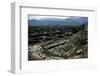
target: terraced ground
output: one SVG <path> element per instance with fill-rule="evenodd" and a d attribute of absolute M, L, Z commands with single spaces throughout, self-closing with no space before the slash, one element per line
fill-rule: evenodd
<path fill-rule="evenodd" d="M 50 60 L 54 59 L 58 60 L 63 59 L 72 59 L 87 58 L 88 56 L 88 41 L 87 28 L 85 28 L 75 33 L 69 32 L 62 32 L 64 33 L 58 32 L 52 33 L 50 34 L 46 33 L 38 35 L 32 35 L 34 36 L 29 38 L 29 44 L 30 42 L 29 46 L 28 55 L 28 60 Z"/>

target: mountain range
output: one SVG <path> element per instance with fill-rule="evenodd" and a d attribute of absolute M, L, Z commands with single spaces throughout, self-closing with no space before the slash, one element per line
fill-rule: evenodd
<path fill-rule="evenodd" d="M 61 26 L 66 25 L 79 25 L 86 24 L 88 22 L 88 18 L 86 17 L 70 17 L 68 18 L 63 19 L 57 18 L 43 18 L 36 20 L 38 19 L 34 19 L 28 20 L 28 26 L 34 26 L 47 25 L 63 25 Z"/>

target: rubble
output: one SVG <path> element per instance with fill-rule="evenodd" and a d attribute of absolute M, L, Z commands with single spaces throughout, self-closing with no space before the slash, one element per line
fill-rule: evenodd
<path fill-rule="evenodd" d="M 29 47 L 29 60 L 48 60 L 57 59 L 55 60 L 64 59 L 74 59 L 83 58 L 87 58 L 88 56 L 88 51 L 87 53 L 88 49 L 88 45 L 86 44 L 88 44 L 87 40 L 88 40 L 87 36 L 87 32 L 86 29 L 84 30 L 82 30 L 72 35 L 68 38 L 64 37 L 66 38 L 62 38 L 56 41 L 57 40 L 50 40 L 46 42 L 41 42 L 40 44 L 36 44 L 32 46 Z"/>

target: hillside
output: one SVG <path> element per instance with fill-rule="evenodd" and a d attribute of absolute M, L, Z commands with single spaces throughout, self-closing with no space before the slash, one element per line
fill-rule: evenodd
<path fill-rule="evenodd" d="M 89 18 L 86 17 L 71 17 L 63 19 L 51 18 L 47 18 L 37 19 L 39 20 L 35 19 L 28 20 L 28 24 L 29 26 L 33 26 L 46 25 L 51 25 L 49 26 L 54 25 L 52 26 L 57 25 L 63 25 L 61 26 L 65 25 L 63 26 L 67 25 L 65 26 L 71 25 L 75 25 L 73 26 L 84 24 L 82 23 L 87 23 L 87 19 Z"/>
<path fill-rule="evenodd" d="M 59 38 L 60 34 L 58 35 L 56 33 L 56 39 L 51 39 L 45 42 L 38 43 L 34 45 L 30 45 L 29 48 L 29 54 L 28 56 L 29 60 L 43 60 L 58 59 L 56 60 L 63 59 L 74 59 L 83 58 L 87 58 L 88 56 L 88 44 L 87 27 L 85 27 L 85 28 L 78 31 L 79 32 L 73 33 L 69 32 L 68 34 L 68 31 L 66 35 L 66 33 L 62 34 L 65 35 Z M 54 35 L 53 37 L 55 37 Z"/>

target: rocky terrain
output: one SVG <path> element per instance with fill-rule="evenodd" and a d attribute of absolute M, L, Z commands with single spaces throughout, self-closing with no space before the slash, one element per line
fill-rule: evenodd
<path fill-rule="evenodd" d="M 64 32 L 63 34 L 58 31 L 55 32 L 57 33 L 49 33 L 51 34 L 44 33 L 37 36 L 38 35 L 34 35 L 34 37 L 30 37 L 29 40 L 29 44 L 30 42 L 28 49 L 28 60 L 50 60 L 54 59 L 58 60 L 63 59 L 72 59 L 87 58 L 88 56 L 88 40 L 87 29 L 85 26 L 85 28 L 78 31 L 74 33 L 75 32 Z"/>

